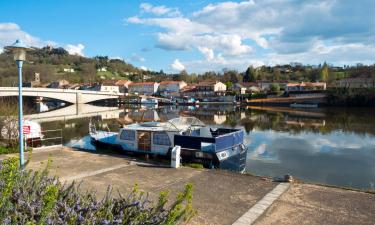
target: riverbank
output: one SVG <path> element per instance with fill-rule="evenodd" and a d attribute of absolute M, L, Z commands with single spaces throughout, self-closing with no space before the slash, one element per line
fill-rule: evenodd
<path fill-rule="evenodd" d="M 128 192 L 136 182 L 140 189 L 150 193 L 151 198 L 156 198 L 159 192 L 163 190 L 170 190 L 172 197 L 175 192 L 181 191 L 186 183 L 192 183 L 194 187 L 193 198 L 193 205 L 198 213 L 189 224 L 232 224 L 247 213 L 279 184 L 269 179 L 255 176 L 238 174 L 219 170 L 196 169 L 185 167 L 178 169 L 173 169 L 153 163 L 127 157 L 122 155 L 98 154 L 94 152 L 77 151 L 69 148 L 33 151 L 31 161 L 28 166 L 29 169 L 38 170 L 44 168 L 49 156 L 53 161 L 49 174 L 61 177 L 61 181 L 70 182 L 74 180 L 83 182 L 81 186 L 82 190 L 94 190 L 100 196 L 104 196 L 108 185 L 112 186 L 115 193 Z M 324 187 L 316 185 L 298 183 L 291 186 L 280 198 L 275 200 L 255 222 L 261 224 L 268 224 L 272 223 L 285 224 L 297 223 L 303 220 L 307 223 L 314 224 L 319 221 L 326 221 L 330 224 L 350 223 L 354 224 L 350 213 L 355 205 L 355 224 L 373 224 L 374 220 L 372 216 L 375 212 L 375 207 L 372 203 L 375 199 L 375 194 L 349 191 L 344 189 Z M 1 159 L 14 155 L 0 155 Z M 320 208 L 317 212 L 312 206 Z"/>

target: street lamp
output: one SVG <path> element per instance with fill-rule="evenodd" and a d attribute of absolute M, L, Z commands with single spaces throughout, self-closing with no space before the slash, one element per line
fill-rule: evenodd
<path fill-rule="evenodd" d="M 23 168 L 24 164 L 24 154 L 23 133 L 23 110 L 22 89 L 22 69 L 23 63 L 26 59 L 26 52 L 31 50 L 33 49 L 28 47 L 20 40 L 16 40 L 16 41 L 13 45 L 4 47 L 7 50 L 13 54 L 18 68 L 18 76 L 19 98 L 19 119 L 18 117 L 19 123 L 19 139 L 20 161 L 20 167 Z"/>

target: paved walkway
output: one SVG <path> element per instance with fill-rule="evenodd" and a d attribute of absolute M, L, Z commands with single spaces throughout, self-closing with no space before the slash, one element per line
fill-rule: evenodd
<path fill-rule="evenodd" d="M 83 181 L 81 188 L 85 190 L 93 190 L 100 196 L 104 196 L 108 185 L 112 186 L 116 193 L 127 194 L 136 183 L 143 190 L 150 193 L 151 198 L 157 198 L 159 192 L 163 190 L 169 190 L 172 198 L 178 192 L 183 190 L 185 183 L 193 183 L 194 187 L 193 198 L 193 205 L 199 213 L 189 224 L 231 225 L 254 224 L 258 225 L 275 224 L 375 224 L 375 194 L 365 193 L 305 184 L 282 184 L 274 183 L 267 179 L 223 171 L 187 168 L 173 169 L 126 157 L 122 155 L 111 155 L 91 153 L 64 148 L 48 151 L 39 150 L 33 153 L 31 162 L 28 166 L 29 169 L 39 170 L 45 167 L 48 158 L 54 160 L 49 174 L 59 176 L 62 181 L 69 182 L 73 180 Z M 10 156 L 8 155 L 0 155 L 0 160 Z"/>

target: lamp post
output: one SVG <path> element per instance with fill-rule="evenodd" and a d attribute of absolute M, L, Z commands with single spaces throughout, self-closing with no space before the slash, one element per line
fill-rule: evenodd
<path fill-rule="evenodd" d="M 23 168 L 24 164 L 24 150 L 23 137 L 24 139 L 23 132 L 23 110 L 22 89 L 22 69 L 23 63 L 26 59 L 26 53 L 27 51 L 31 51 L 32 49 L 28 47 L 20 40 L 16 40 L 14 44 L 10 46 L 6 46 L 5 49 L 12 53 L 14 55 L 14 59 L 16 62 L 18 69 L 18 76 L 19 98 L 19 119 L 18 117 L 19 123 L 19 139 L 20 161 L 20 167 Z"/>

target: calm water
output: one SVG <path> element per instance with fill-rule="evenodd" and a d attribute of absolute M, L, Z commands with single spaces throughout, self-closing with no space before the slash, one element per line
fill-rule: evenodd
<path fill-rule="evenodd" d="M 142 121 L 163 121 L 180 116 L 195 116 L 210 126 L 215 127 L 219 126 L 243 128 L 246 132 L 246 141 L 249 148 L 246 159 L 246 170 L 254 174 L 274 177 L 281 176 L 288 173 L 304 181 L 365 189 L 375 189 L 375 109 L 330 109 L 296 110 L 285 108 L 240 108 L 228 106 L 183 107 L 179 108 L 170 106 L 155 109 L 145 108 L 108 109 L 94 115 L 90 114 L 92 120 L 105 130 L 107 126 L 113 131 L 117 130 L 120 123 L 125 124 Z M 59 121 L 42 122 L 42 128 L 47 129 L 54 129 L 63 128 L 64 144 L 83 146 L 88 142 L 87 138 L 89 118 L 72 119 L 68 117 L 61 119 L 55 117 Z"/>

